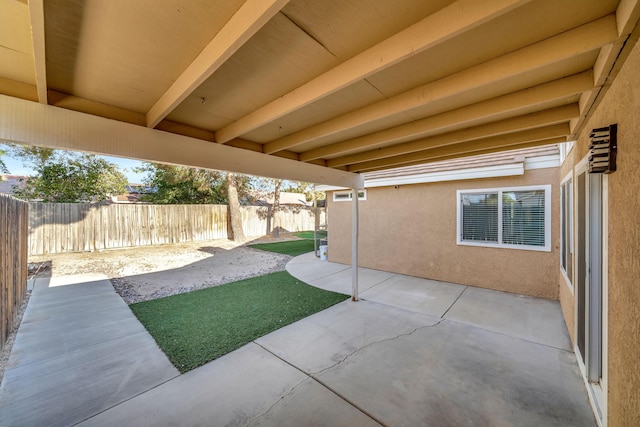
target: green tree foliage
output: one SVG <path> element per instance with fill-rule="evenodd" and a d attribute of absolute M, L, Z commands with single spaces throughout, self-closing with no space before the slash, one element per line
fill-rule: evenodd
<path fill-rule="evenodd" d="M 62 151 L 58 152 L 51 148 L 34 146 L 11 144 L 7 144 L 9 154 L 14 158 L 22 160 L 23 164 L 30 166 L 37 170 L 43 168 L 51 160 L 64 153 L 70 154 Z"/>
<path fill-rule="evenodd" d="M 228 204 L 227 178 L 225 173 L 210 170 L 151 163 L 146 163 L 141 169 L 148 174 L 144 181 L 149 186 L 154 188 L 155 192 L 144 196 L 143 201 L 160 204 Z M 241 198 L 247 193 L 248 181 L 247 177 L 236 175 L 237 189 Z"/>
<path fill-rule="evenodd" d="M 146 163 L 140 170 L 147 173 L 145 183 L 155 191 L 142 197 L 143 201 L 159 204 L 229 204 L 229 210 L 230 240 L 244 241 L 245 237 L 242 228 L 242 220 L 239 200 L 246 197 L 250 181 L 247 176 L 202 169 L 151 163 Z"/>
<path fill-rule="evenodd" d="M 0 173 L 9 173 L 9 171 L 7 167 L 2 158 L 4 156 L 7 154 L 6 150 L 0 148 Z"/>
<path fill-rule="evenodd" d="M 65 203 L 82 202 L 97 202 L 105 200 L 111 196 L 123 193 L 127 182 L 125 177 L 115 164 L 93 155 L 43 149 L 38 150 L 37 147 L 14 147 L 11 151 L 26 163 L 30 163 L 36 172 L 35 176 L 31 177 L 26 181 L 25 186 L 14 191 L 17 197 L 28 200 L 41 200 L 47 202 Z"/>
<path fill-rule="evenodd" d="M 306 182 L 286 181 L 286 186 L 281 190 L 285 192 L 298 193 L 305 194 L 306 199 L 308 202 L 318 200 L 324 200 L 326 196 L 325 191 L 317 191 L 314 184 Z"/>

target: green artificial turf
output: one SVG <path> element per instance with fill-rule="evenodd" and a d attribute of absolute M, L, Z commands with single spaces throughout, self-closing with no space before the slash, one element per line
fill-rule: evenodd
<path fill-rule="evenodd" d="M 284 271 L 192 292 L 134 304 L 129 307 L 153 337 L 177 369 L 183 373 L 202 365 L 236 349 L 264 335 L 345 300 L 348 296 L 319 289 L 305 284 Z"/>
<path fill-rule="evenodd" d="M 295 233 L 292 235 L 305 239 L 313 239 L 314 237 L 314 232 L 312 231 L 303 231 L 301 232 Z M 319 239 L 323 239 L 327 237 L 327 231 L 325 230 L 321 230 L 317 231 L 317 238 Z"/>
<path fill-rule="evenodd" d="M 287 241 L 275 243 L 258 244 L 250 245 L 251 248 L 288 255 L 295 256 L 314 251 L 314 246 L 313 239 L 309 240 L 305 239 L 306 240 L 301 240 Z"/>

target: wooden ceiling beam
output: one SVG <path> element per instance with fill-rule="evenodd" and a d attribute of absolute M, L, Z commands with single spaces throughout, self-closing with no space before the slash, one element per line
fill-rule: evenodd
<path fill-rule="evenodd" d="M 32 101 L 37 102 L 38 100 L 37 88 L 34 85 L 17 81 L 15 80 L 0 77 L 0 94 L 6 95 L 18 98 Z"/>
<path fill-rule="evenodd" d="M 554 137 L 554 138 L 532 141 L 520 144 L 511 145 L 506 147 L 495 147 L 483 150 L 479 150 L 468 154 L 462 153 L 451 154 L 443 156 L 439 156 L 428 159 L 403 164 L 397 167 L 406 167 L 418 165 L 422 165 L 426 163 L 437 162 L 458 159 L 463 159 L 466 157 L 487 154 L 499 153 L 508 150 L 516 150 L 542 146 L 556 144 L 566 142 L 566 138 L 562 137 Z M 389 167 L 379 167 L 366 170 L 366 172 L 373 172 L 383 170 L 389 170 Z"/>
<path fill-rule="evenodd" d="M 351 172 L 361 172 L 378 168 L 385 168 L 399 166 L 411 163 L 426 161 L 434 158 L 473 152 L 495 148 L 502 148 L 525 143 L 535 141 L 547 140 L 553 138 L 561 138 L 564 142 L 569 132 L 569 123 L 563 123 L 545 127 L 533 129 L 485 138 L 477 140 L 444 146 L 407 154 L 359 163 L 347 166 L 347 170 Z"/>
<path fill-rule="evenodd" d="M 217 142 L 224 143 L 325 97 L 414 55 L 437 45 L 514 9 L 531 0 L 488 0 L 480 2 L 476 0 L 459 0 L 376 45 L 364 51 L 314 79 L 219 130 L 216 134 Z M 267 154 L 279 151 L 274 149 Z"/>
<path fill-rule="evenodd" d="M 621 68 L 640 36 L 640 26 L 638 22 L 640 15 L 640 0 L 621 0 L 615 13 L 620 37 L 612 43 L 602 47 L 594 66 L 594 81 L 597 87 L 591 91 L 584 92 L 580 98 L 581 116 L 571 121 L 572 134 L 568 140 L 576 140 L 583 131 L 587 123 L 597 108 L 608 88 L 615 79 Z"/>
<path fill-rule="evenodd" d="M 448 128 L 466 123 L 471 123 L 498 115 L 533 107 L 550 101 L 567 98 L 593 88 L 593 74 L 591 70 L 571 76 L 556 80 L 509 94 L 443 113 L 360 137 L 300 153 L 300 160 L 307 161 L 334 156 L 368 148 L 377 148 L 378 145 L 398 141 L 420 138 L 436 132 L 444 131 Z"/>
<path fill-rule="evenodd" d="M 0 94 L 0 140 L 22 144 L 80 151 L 147 161 L 201 168 L 230 171 L 245 174 L 355 188 L 363 188 L 364 181 L 360 175 L 334 169 L 219 144 L 101 117 L 6 96 Z"/>
<path fill-rule="evenodd" d="M 46 60 L 45 51 L 45 36 L 44 7 L 43 0 L 28 0 L 29 11 L 34 63 L 35 73 L 35 79 L 38 98 L 38 102 L 44 104 L 48 104 L 47 91 Z"/>
<path fill-rule="evenodd" d="M 141 126 L 145 126 L 145 115 L 140 113 L 87 99 L 78 97 L 55 91 L 49 89 L 48 93 L 49 105 L 58 107 L 74 111 L 81 112 L 110 119 Z M 155 129 L 179 135 L 187 136 L 211 142 L 214 142 L 214 133 L 210 131 L 203 129 L 171 121 L 165 119 L 160 122 Z M 2 88 L 0 80 L 0 93 Z M 262 151 L 261 145 L 258 151 Z"/>
<path fill-rule="evenodd" d="M 616 14 L 619 36 L 626 36 L 630 34 L 640 19 L 640 0 L 621 0 L 616 11 Z"/>
<path fill-rule="evenodd" d="M 183 101 L 221 66 L 244 44 L 287 4 L 289 0 L 247 0 L 187 68 L 183 72 L 151 108 L 146 115 L 146 123 L 148 127 L 153 128 Z"/>
<path fill-rule="evenodd" d="M 618 39 L 616 16 L 612 14 L 513 52 L 464 70 L 441 79 L 418 87 L 398 95 L 305 129 L 272 142 L 265 144 L 265 152 L 270 153 L 291 148 L 310 141 L 368 124 L 375 121 L 479 88 L 543 68 L 584 53 L 591 52 Z"/>
<path fill-rule="evenodd" d="M 331 167 L 347 165 L 391 157 L 459 143 L 469 141 L 536 128 L 569 121 L 580 116 L 580 110 L 577 103 L 554 108 L 521 116 L 460 130 L 431 137 L 356 154 L 332 159 L 327 161 L 327 166 Z"/>

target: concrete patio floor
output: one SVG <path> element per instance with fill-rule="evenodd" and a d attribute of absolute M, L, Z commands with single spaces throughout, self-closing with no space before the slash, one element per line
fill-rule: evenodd
<path fill-rule="evenodd" d="M 274 332 L 195 370 L 179 375 L 123 303 L 116 294 L 94 278 L 89 283 L 34 289 L 0 391 L 0 425 L 206 425 L 325 425 L 338 426 L 397 425 L 596 426 L 558 303 L 549 301 L 360 268 L 361 302 L 344 302 Z M 286 266 L 289 272 L 309 284 L 350 294 L 350 267 L 318 260 L 311 253 L 295 258 Z"/>

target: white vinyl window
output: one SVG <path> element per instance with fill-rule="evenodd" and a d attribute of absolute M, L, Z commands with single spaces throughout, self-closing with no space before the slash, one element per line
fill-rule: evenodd
<path fill-rule="evenodd" d="M 573 192 L 572 179 L 571 174 L 562 182 L 560 189 L 560 262 L 561 270 L 565 277 L 570 288 L 572 287 L 573 279 Z"/>
<path fill-rule="evenodd" d="M 464 245 L 495 247 L 547 251 L 551 251 L 550 236 L 550 219 L 551 205 L 550 201 L 551 185 L 546 186 L 506 188 L 473 190 L 461 190 L 457 192 L 458 213 L 457 244 Z"/>
<path fill-rule="evenodd" d="M 342 201 L 351 201 L 352 199 L 352 191 L 337 191 L 333 193 L 333 201 L 337 202 Z M 359 190 L 358 193 L 358 200 L 361 201 L 366 200 L 366 190 Z"/>
<path fill-rule="evenodd" d="M 567 141 L 569 142 L 565 142 L 558 144 L 559 152 L 560 162 L 561 166 L 564 162 L 566 158 L 572 149 L 574 145 L 574 141 Z"/>

